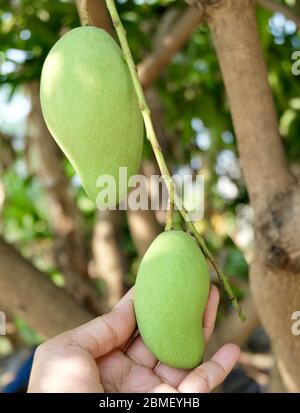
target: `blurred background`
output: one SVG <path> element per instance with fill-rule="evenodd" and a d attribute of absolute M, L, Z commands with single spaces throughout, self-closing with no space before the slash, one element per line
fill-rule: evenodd
<path fill-rule="evenodd" d="M 0 308 L 7 316 L 7 334 L 0 337 L 0 392 L 20 392 L 26 389 L 34 348 L 45 339 L 106 312 L 134 282 L 140 260 L 151 242 L 164 227 L 164 211 L 117 211 L 97 212 L 93 204 L 86 196 L 74 171 L 53 140 L 44 123 L 39 103 L 39 80 L 44 59 L 55 42 L 70 29 L 80 25 L 77 2 L 65 0 L 0 0 Z M 240 323 L 223 292 L 215 335 L 207 350 L 209 354 L 225 341 L 234 341 L 243 347 L 241 362 L 220 390 L 226 392 L 263 392 L 269 389 L 274 360 L 268 337 L 260 323 L 249 287 L 248 268 L 253 256 L 254 240 L 253 215 L 241 169 L 229 107 L 221 74 L 209 27 L 203 20 L 201 9 L 193 9 L 181 0 L 118 0 L 117 4 L 150 106 L 158 137 L 172 173 L 202 174 L 205 178 L 205 217 L 196 225 L 227 274 L 247 316 L 246 324 Z M 291 75 L 292 53 L 300 49 L 300 6 L 297 0 L 280 1 L 258 1 L 257 20 L 263 53 L 266 60 L 286 155 L 292 169 L 298 172 L 300 157 L 300 77 Z M 91 24 L 104 28 L 114 35 L 103 1 L 87 1 Z M 142 171 L 147 176 L 158 172 L 150 146 L 145 142 Z M 217 276 L 212 272 L 212 280 L 218 285 Z"/>

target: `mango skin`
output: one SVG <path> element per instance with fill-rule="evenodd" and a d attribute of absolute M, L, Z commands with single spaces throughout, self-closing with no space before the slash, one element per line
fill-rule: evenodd
<path fill-rule="evenodd" d="M 52 135 L 72 164 L 80 178 L 83 186 L 90 198 L 95 202 L 100 189 L 96 187 L 97 177 L 107 174 L 114 176 L 118 185 L 119 167 L 127 167 L 128 178 L 137 173 L 141 159 L 144 130 L 143 122 L 137 98 L 128 69 L 119 46 L 115 42 L 105 31 L 94 27 L 81 27 L 72 30 L 65 35 L 53 46 L 46 59 L 42 68 L 40 95 L 42 110 L 46 123 Z M 127 195 L 127 184 L 125 189 L 119 195 L 117 185 L 117 202 Z"/>
<path fill-rule="evenodd" d="M 196 367 L 202 361 L 204 350 L 204 342 L 202 324 L 203 313 L 207 302 L 210 285 L 209 271 L 203 254 L 192 237 L 183 231 L 172 230 L 160 234 L 149 247 L 140 265 L 135 286 L 134 306 L 139 330 L 145 344 L 158 359 L 171 367 L 187 369 Z"/>

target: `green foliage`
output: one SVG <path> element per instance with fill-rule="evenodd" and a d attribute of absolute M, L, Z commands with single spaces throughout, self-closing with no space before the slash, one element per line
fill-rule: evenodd
<path fill-rule="evenodd" d="M 57 41 L 63 31 L 70 28 L 78 26 L 79 22 L 78 16 L 73 2 L 69 1 L 65 2 L 49 0 L 38 0 L 34 1 L 26 0 L 9 1 L 10 8 L 7 7 L 8 0 L 2 0 L 0 4 L 0 14 L 1 24 L 0 28 L 1 36 L 1 51 L 6 54 L 6 61 L 13 70 L 6 74 L 2 74 L 0 78 L 1 83 L 9 82 L 14 85 L 30 81 L 39 78 L 43 62 L 53 44 Z M 23 51 L 22 55 L 19 53 L 19 59 L 14 58 L 13 49 Z"/>

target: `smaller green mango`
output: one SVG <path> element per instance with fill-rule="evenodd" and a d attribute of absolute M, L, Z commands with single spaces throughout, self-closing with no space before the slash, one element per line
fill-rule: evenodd
<path fill-rule="evenodd" d="M 147 251 L 140 265 L 135 286 L 134 306 L 139 330 L 145 344 L 160 361 L 172 367 L 188 369 L 196 367 L 202 361 L 204 350 L 204 341 L 202 325 L 202 320 L 208 297 L 210 282 L 209 272 L 204 256 L 193 238 L 185 232 L 172 230 L 160 234 L 153 242 Z"/>

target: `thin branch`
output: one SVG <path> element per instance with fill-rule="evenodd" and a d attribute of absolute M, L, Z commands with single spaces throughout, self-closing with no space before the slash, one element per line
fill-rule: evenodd
<path fill-rule="evenodd" d="M 167 231 L 172 229 L 173 227 L 173 217 L 175 204 L 174 201 L 174 195 L 173 190 L 169 195 L 169 202 L 168 209 L 166 215 L 166 223 L 165 230 Z"/>
<path fill-rule="evenodd" d="M 173 56 L 182 48 L 189 38 L 192 33 L 204 19 L 204 11 L 188 7 L 183 13 L 169 33 L 165 34 L 153 52 L 146 56 L 146 57 L 138 66 L 138 70 L 140 81 L 145 89 L 160 75 L 163 70 L 170 62 Z"/>
<path fill-rule="evenodd" d="M 144 95 L 143 90 L 141 85 L 126 37 L 126 33 L 120 19 L 115 5 L 114 0 L 106 0 L 107 6 L 112 18 L 113 23 L 116 29 L 125 60 L 127 64 L 132 78 L 133 84 L 139 100 L 140 107 L 144 120 L 147 138 L 151 144 L 157 161 L 162 175 L 165 181 L 169 194 L 175 193 L 175 201 L 178 206 L 175 190 L 175 185 L 172 179 L 157 139 L 152 122 L 149 108 Z M 197 241 L 204 254 L 212 264 L 223 284 L 224 288 L 238 313 L 242 321 L 244 321 L 245 317 L 239 305 L 236 297 L 227 278 L 219 266 L 215 261 L 212 255 L 206 245 L 204 240 L 198 233 L 194 225 L 190 220 L 188 212 L 180 206 L 180 212 Z"/>

